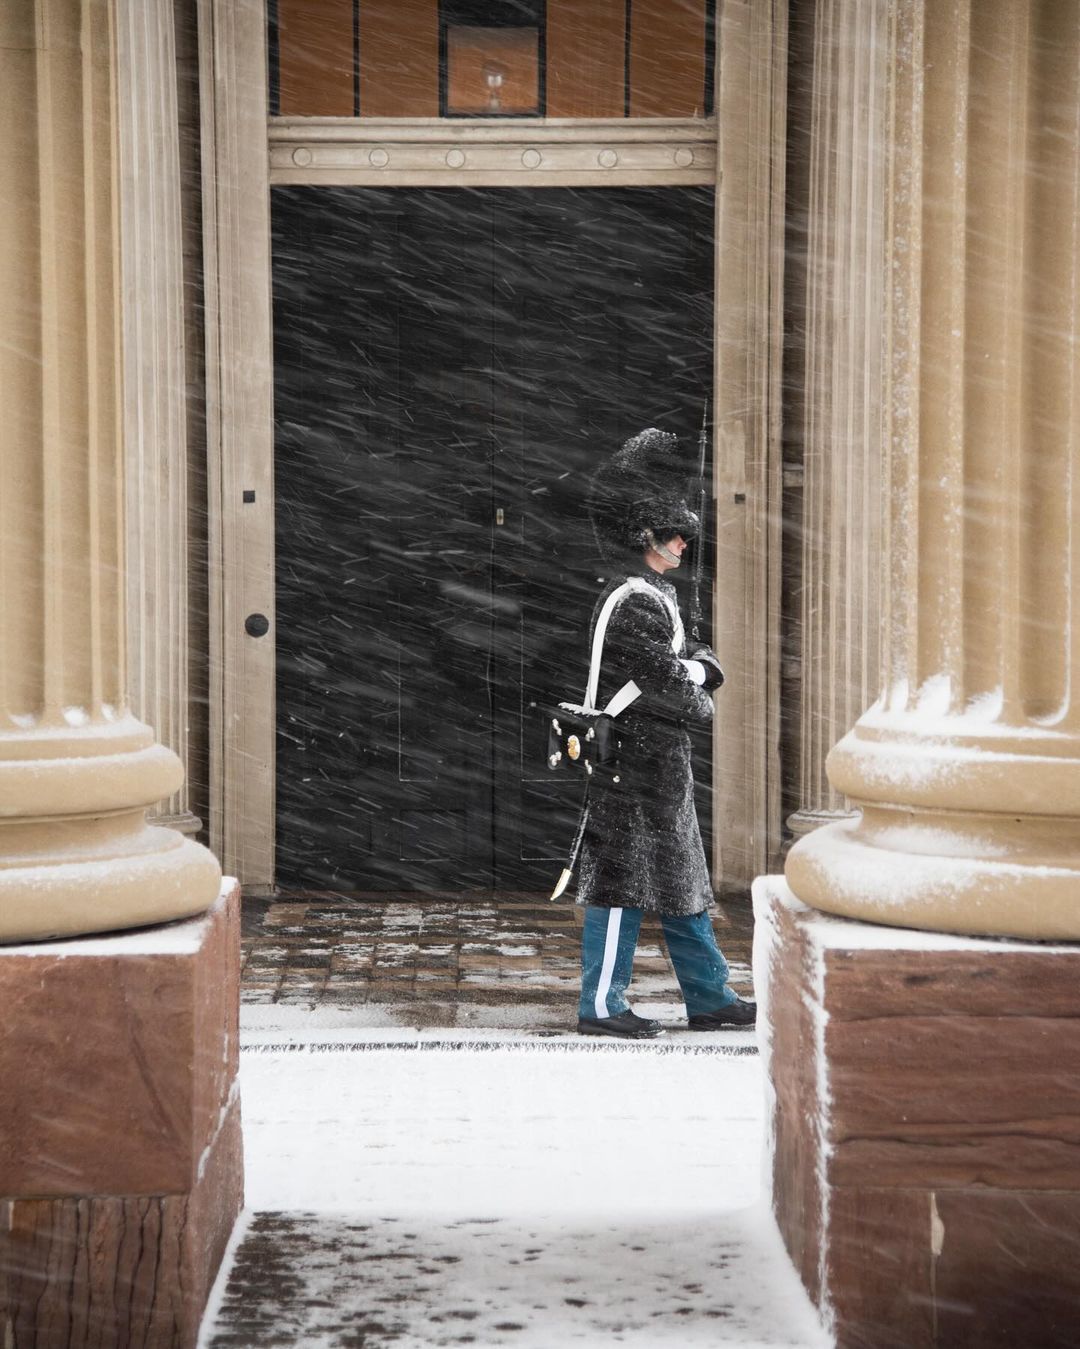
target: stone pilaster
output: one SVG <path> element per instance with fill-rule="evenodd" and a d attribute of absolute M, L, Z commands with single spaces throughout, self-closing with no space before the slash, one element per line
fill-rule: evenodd
<path fill-rule="evenodd" d="M 714 342 L 716 587 L 714 592 L 713 641 L 729 676 L 722 696 L 717 697 L 713 728 L 715 762 L 724 766 L 716 776 L 713 798 L 714 885 L 739 891 L 779 856 L 782 820 L 778 754 L 779 738 L 780 572 L 769 560 L 779 556 L 781 515 L 780 401 L 776 396 L 782 369 L 786 80 L 789 6 L 786 0 L 728 0 L 718 8 L 717 87 L 716 293 Z"/>
<path fill-rule="evenodd" d="M 185 781 L 151 818 L 192 834 L 202 826 L 190 808 L 187 778 L 189 734 L 188 490 L 181 194 L 174 7 L 170 0 L 117 0 L 117 85 L 120 138 L 120 204 L 124 380 L 123 416 L 126 459 L 126 529 L 129 636 L 129 694 L 133 713 L 154 727 L 163 744 L 176 753 L 185 769 Z"/>
<path fill-rule="evenodd" d="M 887 493 L 884 694 L 829 756 L 830 784 L 863 809 L 860 819 L 814 832 L 792 850 L 786 871 L 793 889 L 806 903 L 831 912 L 924 928 L 1036 937 L 1080 938 L 1080 622 L 1080 480 L 1077 476 L 1080 422 L 1080 214 L 1080 9 L 1048 0 L 936 5 L 927 0 L 894 0 L 891 65 L 893 83 L 887 229 L 886 418 Z"/>
<path fill-rule="evenodd" d="M 269 886 L 273 882 L 275 847 L 275 669 L 272 320 L 270 284 L 270 202 L 268 182 L 266 0 L 197 0 L 200 76 L 203 258 L 209 582 L 209 819 L 211 844 L 243 885 Z M 264 620 L 248 631 L 246 619 L 254 615 Z"/>
<path fill-rule="evenodd" d="M 881 337 L 884 302 L 883 248 L 884 176 L 883 142 L 887 87 L 888 14 L 886 0 L 823 0 L 814 9 L 805 313 L 806 317 L 804 393 L 802 404 L 803 474 L 799 808 L 787 821 L 796 837 L 851 812 L 842 794 L 830 785 L 824 768 L 827 752 L 873 700 L 879 688 L 880 536 Z"/>
<path fill-rule="evenodd" d="M 0 153 L 0 307 L 7 330 L 0 348 L 0 395 L 4 474 L 0 513 L 0 942 L 136 926 L 201 912 L 218 894 L 221 873 L 212 855 L 174 830 L 146 825 L 145 809 L 181 787 L 182 765 L 128 709 L 125 688 L 124 485 L 120 393 L 114 34 L 108 0 L 37 0 L 3 8 L 0 20 L 0 101 L 7 130 Z"/>

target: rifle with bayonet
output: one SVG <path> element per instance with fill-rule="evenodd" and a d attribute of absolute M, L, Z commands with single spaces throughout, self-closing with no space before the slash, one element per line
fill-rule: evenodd
<path fill-rule="evenodd" d="M 708 399 L 706 399 L 699 439 L 699 464 L 697 513 L 700 521 L 698 537 L 695 541 L 693 563 L 690 606 L 690 635 L 695 642 L 703 642 L 702 629 L 704 625 L 702 598 L 704 559 L 706 543 L 707 509 L 706 469 L 708 445 Z"/>

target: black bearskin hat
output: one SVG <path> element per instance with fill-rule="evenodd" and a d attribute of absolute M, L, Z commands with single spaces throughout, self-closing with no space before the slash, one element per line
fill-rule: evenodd
<path fill-rule="evenodd" d="M 687 501 L 687 487 L 696 468 L 680 449 L 680 442 L 674 434 L 650 427 L 627 440 L 620 449 L 597 470 L 592 479 L 589 501 L 589 514 L 601 554 L 608 563 L 622 566 L 629 560 L 639 560 L 649 544 L 647 534 L 650 529 L 662 543 L 678 534 L 689 541 L 700 532 L 700 520 Z"/>

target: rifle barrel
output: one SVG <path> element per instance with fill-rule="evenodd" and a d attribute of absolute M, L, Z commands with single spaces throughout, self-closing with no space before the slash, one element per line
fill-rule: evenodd
<path fill-rule="evenodd" d="M 707 526 L 706 512 L 707 498 L 705 478 L 708 444 L 707 426 L 708 414 L 708 400 L 706 398 L 699 440 L 700 459 L 699 470 L 698 512 L 700 524 L 699 536 L 694 551 L 691 596 L 691 635 L 695 641 L 701 641 L 701 630 L 704 618 L 701 599 Z"/>

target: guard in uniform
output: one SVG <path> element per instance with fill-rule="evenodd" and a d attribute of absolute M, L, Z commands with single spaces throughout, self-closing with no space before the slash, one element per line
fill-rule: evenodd
<path fill-rule="evenodd" d="M 578 1031 L 627 1038 L 651 1038 L 663 1032 L 659 1023 L 636 1015 L 625 999 L 643 913 L 657 913 L 685 1001 L 689 1028 L 702 1031 L 755 1024 L 756 1005 L 737 996 L 728 983 L 729 967 L 716 942 L 709 914 L 713 894 L 695 809 L 689 725 L 708 725 L 713 715 L 712 691 L 724 682 L 717 658 L 708 646 L 687 644 L 674 588 L 663 575 L 680 564 L 683 551 L 699 531 L 700 522 L 686 501 L 686 484 L 693 471 L 682 456 L 676 436 L 652 428 L 630 439 L 595 475 L 590 501 L 591 517 L 601 551 L 615 573 L 593 612 L 593 627 L 612 593 L 622 590 L 609 614 L 600 665 L 598 707 L 631 680 L 641 692 L 618 717 L 619 765 L 617 777 L 593 780 L 578 857 L 577 902 L 585 907 Z"/>

